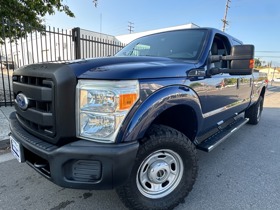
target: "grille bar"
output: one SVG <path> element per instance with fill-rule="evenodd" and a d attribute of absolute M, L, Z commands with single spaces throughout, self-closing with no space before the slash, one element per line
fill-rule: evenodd
<path fill-rule="evenodd" d="M 15 93 L 22 92 L 24 92 L 27 97 L 31 98 L 36 101 L 51 101 L 52 99 L 52 89 L 48 87 L 44 87 L 40 86 L 30 85 L 17 82 L 14 82 L 13 85 L 14 85 L 13 88 Z"/>
<path fill-rule="evenodd" d="M 15 104 L 15 108 L 18 114 L 22 117 L 29 121 L 34 123 L 37 124 L 44 126 L 52 126 L 53 124 L 53 117 L 52 113 L 45 113 L 37 110 L 33 108 L 30 108 L 25 111 L 21 110 L 17 105 L 18 104 Z"/>

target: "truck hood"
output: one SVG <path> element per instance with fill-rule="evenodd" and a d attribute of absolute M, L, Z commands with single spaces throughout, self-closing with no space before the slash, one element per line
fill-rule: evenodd
<path fill-rule="evenodd" d="M 92 59 L 78 60 L 68 63 L 68 64 L 74 71 L 77 77 L 77 78 L 90 79 L 114 79 L 118 80 L 125 79 L 139 79 L 152 78 L 181 77 L 185 77 L 187 71 L 195 67 L 194 63 L 188 63 L 184 61 L 166 58 L 152 57 L 110 57 L 106 58 L 98 58 Z"/>

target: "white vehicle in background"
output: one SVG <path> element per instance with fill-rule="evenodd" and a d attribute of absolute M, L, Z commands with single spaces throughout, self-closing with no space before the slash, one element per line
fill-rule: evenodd
<path fill-rule="evenodd" d="M 273 81 L 271 82 L 280 82 L 280 78 L 275 78 L 271 80 Z"/>

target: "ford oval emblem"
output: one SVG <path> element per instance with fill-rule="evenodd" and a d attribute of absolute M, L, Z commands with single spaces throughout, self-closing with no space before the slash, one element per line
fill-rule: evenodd
<path fill-rule="evenodd" d="M 28 106 L 29 102 L 27 98 L 23 93 L 19 93 L 16 97 L 15 103 L 17 104 L 20 109 L 25 110 L 29 107 Z"/>

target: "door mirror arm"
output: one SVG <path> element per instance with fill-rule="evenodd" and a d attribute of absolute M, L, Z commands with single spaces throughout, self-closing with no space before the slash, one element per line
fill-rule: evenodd
<path fill-rule="evenodd" d="M 221 55 L 212 55 L 209 57 L 210 63 L 224 61 L 228 61 L 229 63 L 229 67 L 227 68 L 210 68 L 208 73 L 211 75 L 222 73 L 228 73 L 236 75 L 247 75 L 252 74 L 254 65 L 254 46 L 252 45 L 235 45 L 237 46 L 232 46 L 230 55 L 223 56 Z"/>

